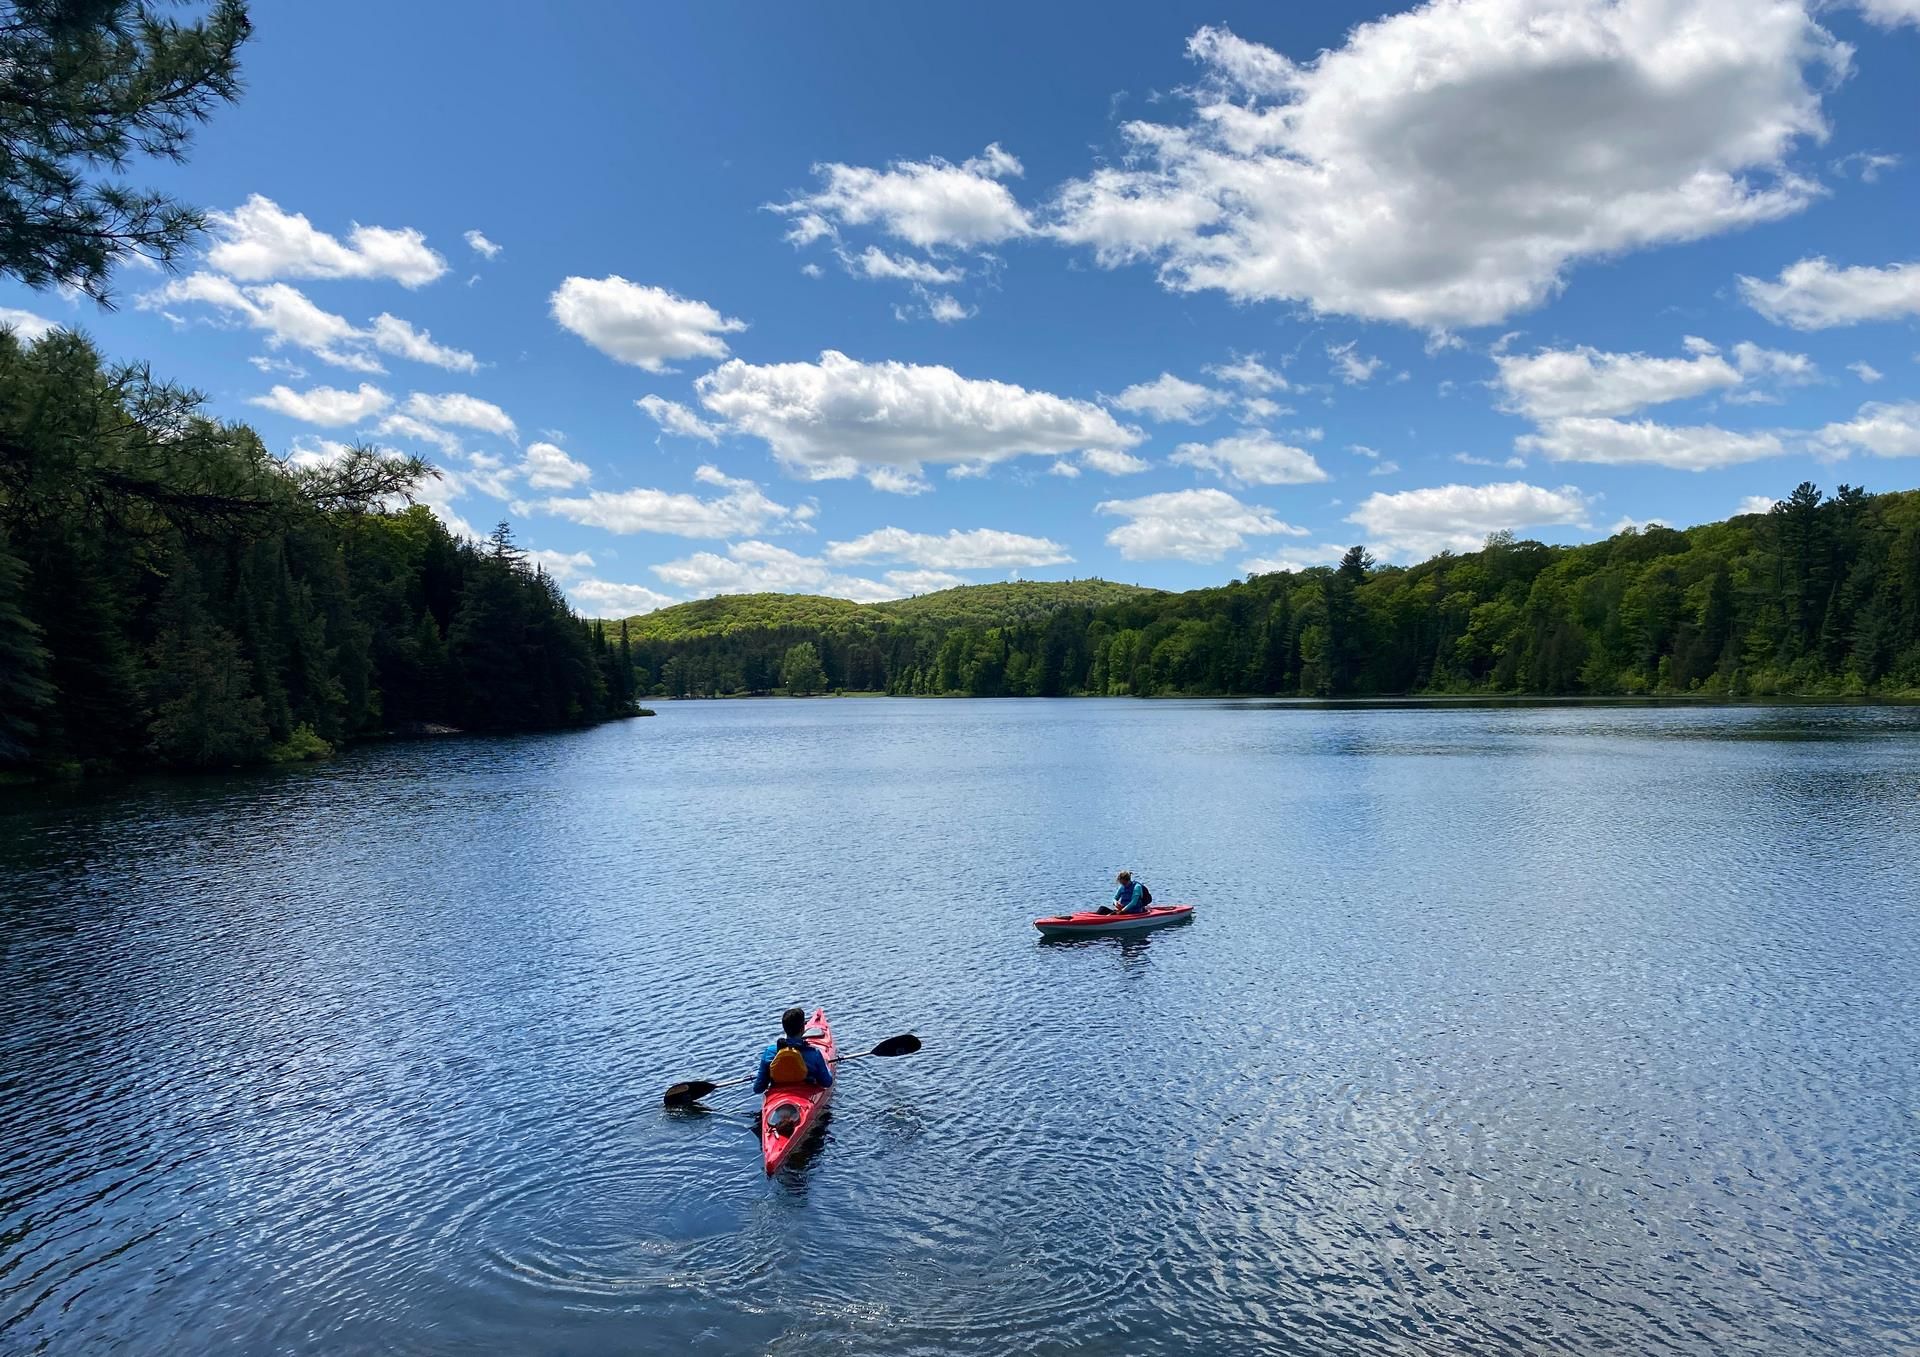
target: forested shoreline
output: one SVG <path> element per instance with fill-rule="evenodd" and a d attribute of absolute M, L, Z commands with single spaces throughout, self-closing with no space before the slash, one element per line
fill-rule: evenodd
<path fill-rule="evenodd" d="M 679 608 L 630 619 L 640 689 L 671 697 L 774 691 L 796 646 L 812 647 L 825 689 L 882 690 L 902 696 L 1267 695 L 1277 696 L 1528 695 L 1868 696 L 1920 693 L 1920 491 L 1870 495 L 1844 484 L 1830 498 L 1805 482 L 1770 511 L 1682 530 L 1653 526 L 1582 546 L 1552 546 L 1496 534 L 1478 553 L 1446 553 L 1411 567 L 1379 566 L 1358 546 L 1337 566 L 1263 575 L 1182 594 L 1136 591 L 1099 606 L 1047 594 L 1058 585 L 989 586 L 1031 592 L 1022 616 L 984 626 L 955 600 L 969 589 L 922 597 L 909 614 L 894 605 L 842 606 L 823 622 L 814 608 L 797 625 L 763 604 L 730 627 L 707 614 L 690 626 Z"/>
<path fill-rule="evenodd" d="M 61 774 L 146 766 L 197 769 L 313 756 L 354 737 L 441 724 L 481 732 L 581 725 L 634 711 L 632 668 L 620 629 L 578 620 L 551 579 L 528 565 L 504 527 L 482 544 L 456 540 L 425 506 L 390 508 L 433 471 L 421 462 L 358 450 L 329 464 L 298 467 L 274 459 L 250 428 L 204 418 L 197 397 L 157 381 L 142 367 L 108 368 L 83 337 L 57 330 L 29 347 L 0 329 L 0 767 Z"/>

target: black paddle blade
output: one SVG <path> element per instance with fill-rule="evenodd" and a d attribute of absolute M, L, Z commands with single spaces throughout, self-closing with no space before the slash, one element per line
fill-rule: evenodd
<path fill-rule="evenodd" d="M 920 1040 L 915 1034 L 905 1033 L 887 1039 L 879 1043 L 870 1053 L 875 1056 L 890 1057 L 908 1055 L 919 1051 L 923 1047 Z"/>
<path fill-rule="evenodd" d="M 697 1101 L 715 1090 L 717 1084 L 707 1081 L 688 1081 L 675 1084 L 666 1091 L 663 1102 L 668 1106 L 686 1105 Z"/>

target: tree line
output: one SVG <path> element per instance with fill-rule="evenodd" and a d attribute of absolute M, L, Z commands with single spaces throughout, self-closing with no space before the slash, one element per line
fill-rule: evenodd
<path fill-rule="evenodd" d="M 1334 697 L 1422 694 L 1673 695 L 1878 694 L 1920 691 L 1920 491 L 1872 495 L 1843 484 L 1831 497 L 1805 482 L 1769 512 L 1683 530 L 1654 526 L 1571 548 L 1495 534 L 1479 552 L 1442 554 L 1412 567 L 1380 565 L 1357 546 L 1337 566 L 1262 575 L 1180 595 L 1138 592 L 1095 607 L 1067 603 L 996 626 L 854 608 L 822 626 L 767 625 L 679 637 L 671 626 L 646 629 L 632 647 L 643 690 L 682 697 L 775 690 L 794 646 L 811 645 L 827 687 L 905 695 L 1256 695 Z"/>
<path fill-rule="evenodd" d="M 56 330 L 31 346 L 0 330 L 0 766 L 87 771 L 146 765 L 197 769 L 311 755 L 358 735 L 441 724 L 471 730 L 544 729 L 592 722 L 634 710 L 633 664 L 623 627 L 578 620 L 550 577 L 529 566 L 503 524 L 485 544 L 455 539 L 424 505 L 391 509 L 432 472 L 423 463 L 356 449 L 329 464 L 294 468 L 274 458 L 250 428 L 205 418 L 198 397 L 157 381 L 142 367 L 108 367 L 81 336 Z"/>

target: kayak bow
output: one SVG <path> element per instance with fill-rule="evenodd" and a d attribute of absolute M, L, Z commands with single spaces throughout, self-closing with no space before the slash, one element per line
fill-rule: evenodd
<path fill-rule="evenodd" d="M 771 1087 L 765 1094 L 760 1122 L 765 1172 L 770 1176 L 778 1172 L 792 1154 L 816 1129 L 832 1093 L 832 1088 L 802 1084 Z M 807 1026 L 806 1040 L 823 1054 L 831 1070 L 837 1068 L 837 1054 L 831 1029 L 823 1009 L 816 1009 Z"/>
<path fill-rule="evenodd" d="M 1165 926 L 1187 922 L 1193 917 L 1194 908 L 1191 904 L 1151 906 L 1143 912 L 1134 914 L 1102 913 L 1090 911 L 1041 918 L 1034 921 L 1034 926 L 1047 938 L 1073 937 L 1138 933 Z"/>

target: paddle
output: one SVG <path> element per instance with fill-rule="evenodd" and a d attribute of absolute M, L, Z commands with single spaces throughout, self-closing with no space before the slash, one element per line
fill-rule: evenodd
<path fill-rule="evenodd" d="M 677 1083 L 666 1091 L 663 1102 L 670 1106 L 682 1106 L 696 1102 L 717 1090 L 753 1083 L 756 1075 L 716 1082 L 696 1080 Z M 836 1064 L 871 1056 L 887 1058 L 912 1054 L 920 1050 L 922 1043 L 915 1034 L 904 1033 L 883 1040 L 871 1049 L 837 1058 Z"/>

